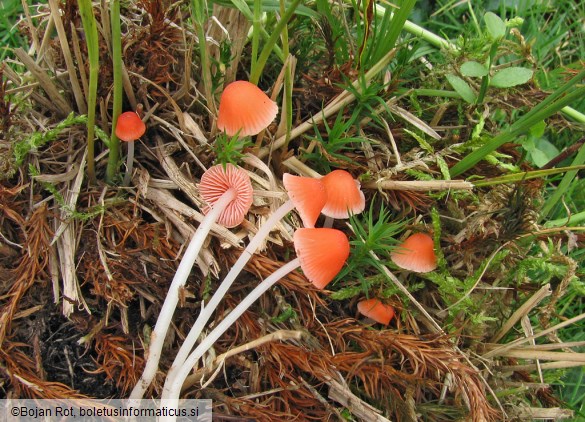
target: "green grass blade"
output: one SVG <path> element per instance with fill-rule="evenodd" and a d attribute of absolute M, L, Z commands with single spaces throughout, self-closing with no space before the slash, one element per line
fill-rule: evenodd
<path fill-rule="evenodd" d="M 550 197 L 546 201 L 541 210 L 541 218 L 545 218 L 550 214 L 554 207 L 560 203 L 562 198 L 566 193 L 575 177 L 577 174 L 578 170 L 566 171 L 565 175 Z M 585 146 L 582 146 L 579 151 L 572 164 L 572 166 L 582 166 L 585 162 Z"/>
<path fill-rule="evenodd" d="M 96 20 L 93 12 L 91 0 L 79 0 L 78 5 L 84 29 L 88 51 L 89 65 L 89 82 L 87 106 L 88 110 L 87 133 L 87 169 L 89 181 L 92 185 L 96 183 L 94 152 L 95 117 L 97 97 L 97 93 L 99 69 L 99 41 Z"/>
<path fill-rule="evenodd" d="M 122 109 L 123 89 L 122 68 L 122 51 L 121 36 L 120 13 L 120 0 L 112 0 L 111 7 L 112 54 L 113 72 L 113 99 L 112 122 L 112 129 L 110 137 L 110 143 L 108 160 L 106 172 L 106 181 L 112 184 L 118 173 L 119 169 L 120 142 L 115 133 L 116 126 L 118 117 L 121 113 Z"/>
<path fill-rule="evenodd" d="M 272 34 L 264 46 L 254 68 L 251 73 L 250 82 L 257 84 L 268 59 L 280 36 L 284 28 L 285 27 L 295 11 L 301 0 L 293 0 L 290 4 L 289 8 L 286 11 L 273 29 Z"/>
<path fill-rule="evenodd" d="M 482 159 L 505 143 L 513 141 L 517 137 L 527 131 L 535 124 L 549 117 L 553 114 L 561 110 L 569 104 L 580 100 L 585 94 L 585 86 L 577 85 L 585 76 L 585 71 L 582 71 L 527 113 L 506 129 L 492 139 L 485 145 L 469 154 L 451 169 L 451 176 L 454 177 L 468 170 Z"/>

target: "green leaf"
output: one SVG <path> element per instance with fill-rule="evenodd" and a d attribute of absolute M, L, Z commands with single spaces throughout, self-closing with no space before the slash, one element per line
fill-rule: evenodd
<path fill-rule="evenodd" d="M 541 121 L 530 128 L 529 132 L 531 136 L 536 137 L 534 138 L 539 138 L 543 136 L 546 128 L 546 124 L 545 121 Z"/>
<path fill-rule="evenodd" d="M 506 30 L 506 26 L 504 22 L 500 17 L 495 14 L 491 12 L 487 12 L 484 16 L 484 20 L 486 24 L 486 28 L 490 36 L 494 40 L 498 40 L 504 37 Z"/>
<path fill-rule="evenodd" d="M 451 176 L 455 177 L 471 168 L 488 154 L 507 142 L 512 142 L 520 135 L 526 132 L 534 125 L 554 114 L 570 104 L 581 100 L 585 94 L 585 87 L 579 84 L 585 76 L 585 70 L 582 70 L 562 86 L 557 89 L 545 99 L 533 107 L 525 114 L 521 116 L 510 126 L 506 128 L 484 145 L 478 149 L 474 150 L 451 168 Z M 550 212 L 552 207 L 557 203 L 571 181 L 575 176 L 577 172 L 567 172 L 561 184 L 565 184 L 564 190 L 557 189 L 554 194 L 554 200 L 547 200 L 542 212 L 542 216 L 546 216 Z M 575 165 L 585 163 L 585 148 L 581 148 L 579 153 L 574 162 Z"/>
<path fill-rule="evenodd" d="M 533 70 L 521 67 L 508 67 L 496 72 L 490 81 L 490 85 L 494 87 L 501 88 L 507 88 L 526 83 L 531 79 L 533 75 Z"/>
<path fill-rule="evenodd" d="M 530 151 L 530 156 L 532 160 L 537 167 L 542 167 L 559 154 L 559 150 L 551 143 L 547 140 L 543 138 L 539 138 L 534 141 L 534 150 Z"/>
<path fill-rule="evenodd" d="M 475 61 L 467 61 L 461 65 L 460 71 L 464 76 L 473 77 L 482 77 L 488 74 L 488 69 L 483 65 Z"/>
<path fill-rule="evenodd" d="M 475 103 L 476 98 L 475 94 L 469 85 L 462 79 L 457 76 L 451 74 L 447 74 L 447 79 L 455 91 L 467 102 L 471 104 Z"/>

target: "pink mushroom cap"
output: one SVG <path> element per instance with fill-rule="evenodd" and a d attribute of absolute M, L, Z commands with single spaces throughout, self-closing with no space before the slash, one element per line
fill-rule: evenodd
<path fill-rule="evenodd" d="M 233 136 L 237 134 L 241 137 L 255 135 L 267 128 L 274 119 L 278 113 L 278 105 L 273 101 L 259 88 L 255 85 L 247 81 L 234 81 L 226 86 L 221 96 L 218 114 L 217 125 L 218 129 L 224 131 L 229 136 Z"/>
<path fill-rule="evenodd" d="M 381 324 L 388 325 L 394 316 L 395 312 L 393 307 L 390 305 L 382 303 L 379 299 L 375 298 L 371 298 L 369 299 L 365 299 L 359 302 L 357 306 L 359 312 L 366 317 L 371 319 Z"/>
<path fill-rule="evenodd" d="M 240 224 L 249 210 L 253 200 L 253 188 L 249 177 L 245 171 L 240 168 L 228 163 L 225 167 L 222 164 L 211 167 L 203 174 L 199 186 L 200 194 L 210 207 L 229 189 L 235 189 L 237 194 L 234 200 L 232 200 L 218 218 L 217 223 L 229 228 L 234 227 Z M 209 208 L 203 211 L 208 212 Z"/>
<path fill-rule="evenodd" d="M 308 279 L 319 289 L 323 289 L 340 271 L 348 258 L 350 251 L 350 246 L 347 236 L 341 231 L 330 228 L 300 228 L 295 231 L 293 238 L 296 252 L 299 259 L 301 268 Z"/>
<path fill-rule="evenodd" d="M 283 176 L 283 183 L 293 204 L 299 213 L 305 227 L 313 228 L 327 200 L 327 195 L 325 187 L 320 179 L 297 176 L 286 173 Z"/>
<path fill-rule="evenodd" d="M 407 238 L 400 246 L 391 253 L 391 258 L 394 263 L 401 268 L 420 273 L 424 273 L 432 271 L 437 268 L 437 258 L 434 249 L 434 241 L 430 235 L 423 233 L 416 233 Z"/>
<path fill-rule="evenodd" d="M 143 136 L 146 130 L 146 126 L 135 111 L 128 111 L 120 114 L 117 120 L 115 131 L 116 136 L 121 140 L 127 142 L 133 142 Z"/>
<path fill-rule="evenodd" d="M 321 178 L 327 192 L 327 202 L 323 208 L 322 213 L 329 217 L 337 219 L 347 219 L 352 214 L 359 214 L 365 209 L 365 198 L 363 193 L 360 188 L 360 183 L 351 176 L 351 174 L 344 170 L 335 170 Z"/>

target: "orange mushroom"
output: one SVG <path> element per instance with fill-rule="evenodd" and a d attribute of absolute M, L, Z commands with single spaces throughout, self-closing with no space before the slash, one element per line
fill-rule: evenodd
<path fill-rule="evenodd" d="M 134 156 L 134 142 L 142 136 L 143 136 L 146 130 L 146 126 L 137 113 L 132 111 L 128 111 L 119 115 L 116 122 L 115 135 L 121 140 L 128 143 L 128 151 L 126 163 L 127 171 L 122 184 L 126 187 L 129 183 L 132 175 Z"/>
<path fill-rule="evenodd" d="M 337 219 L 347 219 L 350 215 L 361 213 L 365 207 L 365 198 L 363 193 L 360 188 L 360 183 L 351 176 L 351 174 L 344 170 L 335 170 L 321 178 L 327 192 L 327 202 L 321 211 L 325 216 Z"/>
<path fill-rule="evenodd" d="M 218 115 L 217 124 L 218 129 L 223 131 L 229 136 L 233 136 L 237 134 L 241 137 L 254 135 L 257 134 L 267 127 L 275 118 L 278 112 L 278 105 L 268 97 L 262 90 L 252 83 L 245 81 L 235 81 L 226 86 L 221 96 Z"/>
<path fill-rule="evenodd" d="M 127 142 L 133 142 L 143 136 L 146 130 L 146 126 L 136 112 L 128 111 L 119 115 L 116 123 L 115 134 L 121 140 Z"/>
<path fill-rule="evenodd" d="M 177 369 L 173 369 L 173 377 L 167 376 L 162 395 L 163 400 L 173 400 L 178 399 L 181 389 L 186 378 L 198 361 L 214 343 L 258 298 L 278 281 L 300 266 L 307 277 L 317 288 L 323 288 L 336 276 L 348 258 L 350 248 L 348 239 L 344 233 L 336 229 L 324 228 L 301 228 L 296 231 L 293 237 L 297 258 L 281 267 L 260 283 L 208 334 L 183 362 L 178 362 L 181 366 Z"/>
<path fill-rule="evenodd" d="M 179 292 L 185 284 L 203 244 L 213 224 L 217 221 L 231 227 L 240 224 L 252 203 L 252 187 L 249 177 L 245 171 L 231 164 L 227 164 L 225 168 L 221 165 L 212 167 L 203 175 L 199 186 L 201 194 L 210 206 L 205 217 L 192 237 L 177 269 L 153 330 L 149 347 L 148 357 L 142 375 L 131 396 L 134 397 L 141 396 L 148 387 L 156 374 L 163 344 L 175 309 L 178 302 Z"/>
<path fill-rule="evenodd" d="M 320 179 L 294 176 L 286 173 L 283 179 L 290 198 L 276 210 L 272 214 L 261 226 L 223 280 L 217 287 L 214 293 L 199 314 L 189 333 L 185 338 L 166 376 L 170 383 L 178 376 L 178 372 L 191 352 L 211 316 L 228 290 L 247 263 L 268 235 L 271 229 L 286 215 L 296 207 L 306 227 L 312 227 L 326 201 L 326 194 L 325 189 Z M 292 267 L 296 268 L 299 264 L 297 259 Z M 329 249 L 332 245 L 326 245 Z"/>
<path fill-rule="evenodd" d="M 338 230 L 330 228 L 302 228 L 296 230 L 293 237 L 296 252 L 302 269 L 307 278 L 319 289 L 323 289 L 339 272 L 343 266 L 349 255 L 350 249 L 349 243 L 346 235 L 342 232 Z"/>
<path fill-rule="evenodd" d="M 304 227 L 310 228 L 314 227 L 315 223 L 327 201 L 327 195 L 325 187 L 321 179 L 297 176 L 286 173 L 283 176 L 283 183 L 293 204 L 298 211 L 303 223 Z"/>
<path fill-rule="evenodd" d="M 252 199 L 253 189 L 248 175 L 241 169 L 231 164 L 224 165 L 216 165 L 210 168 L 203 174 L 199 187 L 200 194 L 205 201 L 211 206 L 217 202 L 226 191 L 233 189 L 237 194 L 232 201 L 228 203 L 222 211 L 217 219 L 217 223 L 229 228 L 235 227 L 242 222 L 252 203 Z M 206 208 L 203 212 L 207 213 L 210 208 Z"/>
<path fill-rule="evenodd" d="M 391 320 L 395 314 L 394 308 L 390 305 L 384 304 L 379 299 L 371 298 L 360 301 L 357 306 L 359 312 L 366 317 L 371 319 L 381 324 L 388 325 Z"/>
<path fill-rule="evenodd" d="M 416 233 L 407 238 L 400 246 L 391 253 L 391 260 L 399 267 L 408 270 L 420 273 L 424 273 L 432 271 L 437 267 L 437 258 L 434 249 L 434 241 L 430 235 L 423 233 Z"/>

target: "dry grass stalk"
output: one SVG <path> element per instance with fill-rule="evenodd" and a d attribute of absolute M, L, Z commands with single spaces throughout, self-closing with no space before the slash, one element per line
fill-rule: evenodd
<path fill-rule="evenodd" d="M 170 155 L 176 150 L 176 145 L 163 145 L 161 140 L 157 138 L 157 148 L 156 150 L 158 158 L 162 167 L 168 176 L 191 201 L 195 205 L 200 209 L 202 209 L 204 205 L 199 195 L 198 189 L 196 187 L 194 182 L 185 177 Z"/>
<path fill-rule="evenodd" d="M 550 289 L 550 283 L 543 286 L 524 303 L 516 310 L 504 324 L 500 330 L 490 339 L 490 342 L 495 343 L 505 336 L 514 325 L 524 316 L 528 315 L 532 309 L 538 305 L 541 301 L 552 293 Z"/>
<path fill-rule="evenodd" d="M 61 49 L 65 62 L 71 85 L 71 89 L 73 93 L 76 103 L 78 112 L 82 114 L 87 113 L 87 109 L 85 97 L 82 91 L 76 72 L 76 67 L 72 57 L 66 33 L 63 24 L 59 7 L 57 0 L 49 0 L 49 4 L 52 18 L 56 28 Z"/>
<path fill-rule="evenodd" d="M 568 409 L 556 408 L 528 408 L 524 407 L 524 408 L 519 409 L 518 416 L 523 420 L 533 420 L 537 419 L 548 420 L 555 420 L 555 421 L 574 417 L 574 412 Z"/>
<path fill-rule="evenodd" d="M 51 100 L 47 103 L 51 105 L 49 108 L 57 113 L 59 116 L 64 117 L 73 111 L 69 103 L 64 99 L 59 90 L 45 70 L 38 65 L 34 61 L 25 51 L 20 48 L 15 48 L 14 53 L 23 64 L 31 73 L 39 83 L 41 87 L 46 93 Z"/>
<path fill-rule="evenodd" d="M 558 361 L 556 362 L 546 362 L 540 364 L 540 368 L 544 370 L 551 369 L 563 369 L 583 366 L 583 363 L 579 362 L 567 361 Z M 522 371 L 531 372 L 537 370 L 537 364 L 524 364 L 522 365 L 502 365 L 495 368 L 499 371 L 504 372 L 517 372 Z"/>
<path fill-rule="evenodd" d="M 564 321 L 554 326 L 544 330 L 532 336 L 527 337 L 518 339 L 489 351 L 482 355 L 482 358 L 487 359 L 497 356 L 500 356 L 508 350 L 525 343 L 528 343 L 532 340 L 546 335 L 557 331 L 565 327 L 585 319 L 585 313 L 582 314 Z"/>
<path fill-rule="evenodd" d="M 171 212 L 196 221 L 200 223 L 203 219 L 204 215 L 185 204 L 180 201 L 167 190 L 159 189 L 148 187 L 147 189 L 145 198 L 149 200 L 165 213 Z M 239 246 L 241 243 L 241 239 L 236 235 L 222 226 L 215 223 L 212 227 L 211 232 L 217 236 L 224 243 L 234 246 Z"/>
<path fill-rule="evenodd" d="M 211 364 L 199 370 L 193 374 L 187 377 L 182 388 L 183 391 L 191 387 L 205 379 L 207 385 L 213 379 L 207 379 L 211 374 L 215 372 L 218 367 L 224 365 L 226 360 L 241 353 L 258 348 L 260 346 L 266 343 L 276 341 L 299 340 L 301 339 L 304 333 L 302 331 L 294 330 L 279 330 L 242 345 L 235 347 L 224 353 L 216 357 Z"/>
<path fill-rule="evenodd" d="M 75 210 L 77 207 L 77 203 L 85 173 L 86 172 L 78 169 L 84 169 L 86 153 L 81 159 L 81 163 L 77 165 L 78 172 L 74 181 L 68 190 L 66 198 L 68 208 L 61 211 L 61 222 L 56 231 L 52 242 L 56 241 L 59 258 L 60 267 L 63 280 L 63 314 L 68 317 L 80 304 L 89 314 L 90 310 L 83 298 L 77 277 L 76 270 L 76 255 L 78 236 L 77 222 L 71 218 L 68 210 Z"/>
<path fill-rule="evenodd" d="M 349 388 L 332 379 L 327 382 L 329 389 L 328 398 L 337 402 L 348 409 L 351 413 L 351 414 L 364 421 L 373 422 L 390 422 L 390 420 L 381 415 L 380 411 L 362 400 L 354 394 L 353 394 Z"/>
<path fill-rule="evenodd" d="M 236 73 L 239 68 L 242 53 L 248 38 L 248 32 L 251 26 L 251 22 L 236 8 L 230 8 L 215 4 L 213 6 L 213 19 L 208 30 L 208 36 L 215 41 L 209 45 L 209 53 L 220 63 L 220 52 L 219 45 L 226 41 L 230 43 L 231 57 L 230 55 L 231 62 L 226 67 L 224 77 L 224 84 L 228 84 L 236 79 Z"/>
<path fill-rule="evenodd" d="M 396 190 L 421 192 L 436 191 L 461 190 L 471 191 L 474 187 L 472 183 L 462 180 L 448 180 L 426 181 L 410 181 L 390 180 L 385 178 L 381 178 L 375 181 L 364 182 L 362 186 L 367 189 L 373 189 Z"/>
<path fill-rule="evenodd" d="M 520 359 L 539 360 L 559 361 L 568 362 L 579 362 L 583 365 L 585 365 L 585 353 L 554 352 L 538 350 L 526 350 L 522 348 L 511 348 L 499 353 L 498 356 L 503 357 L 507 357 Z"/>

